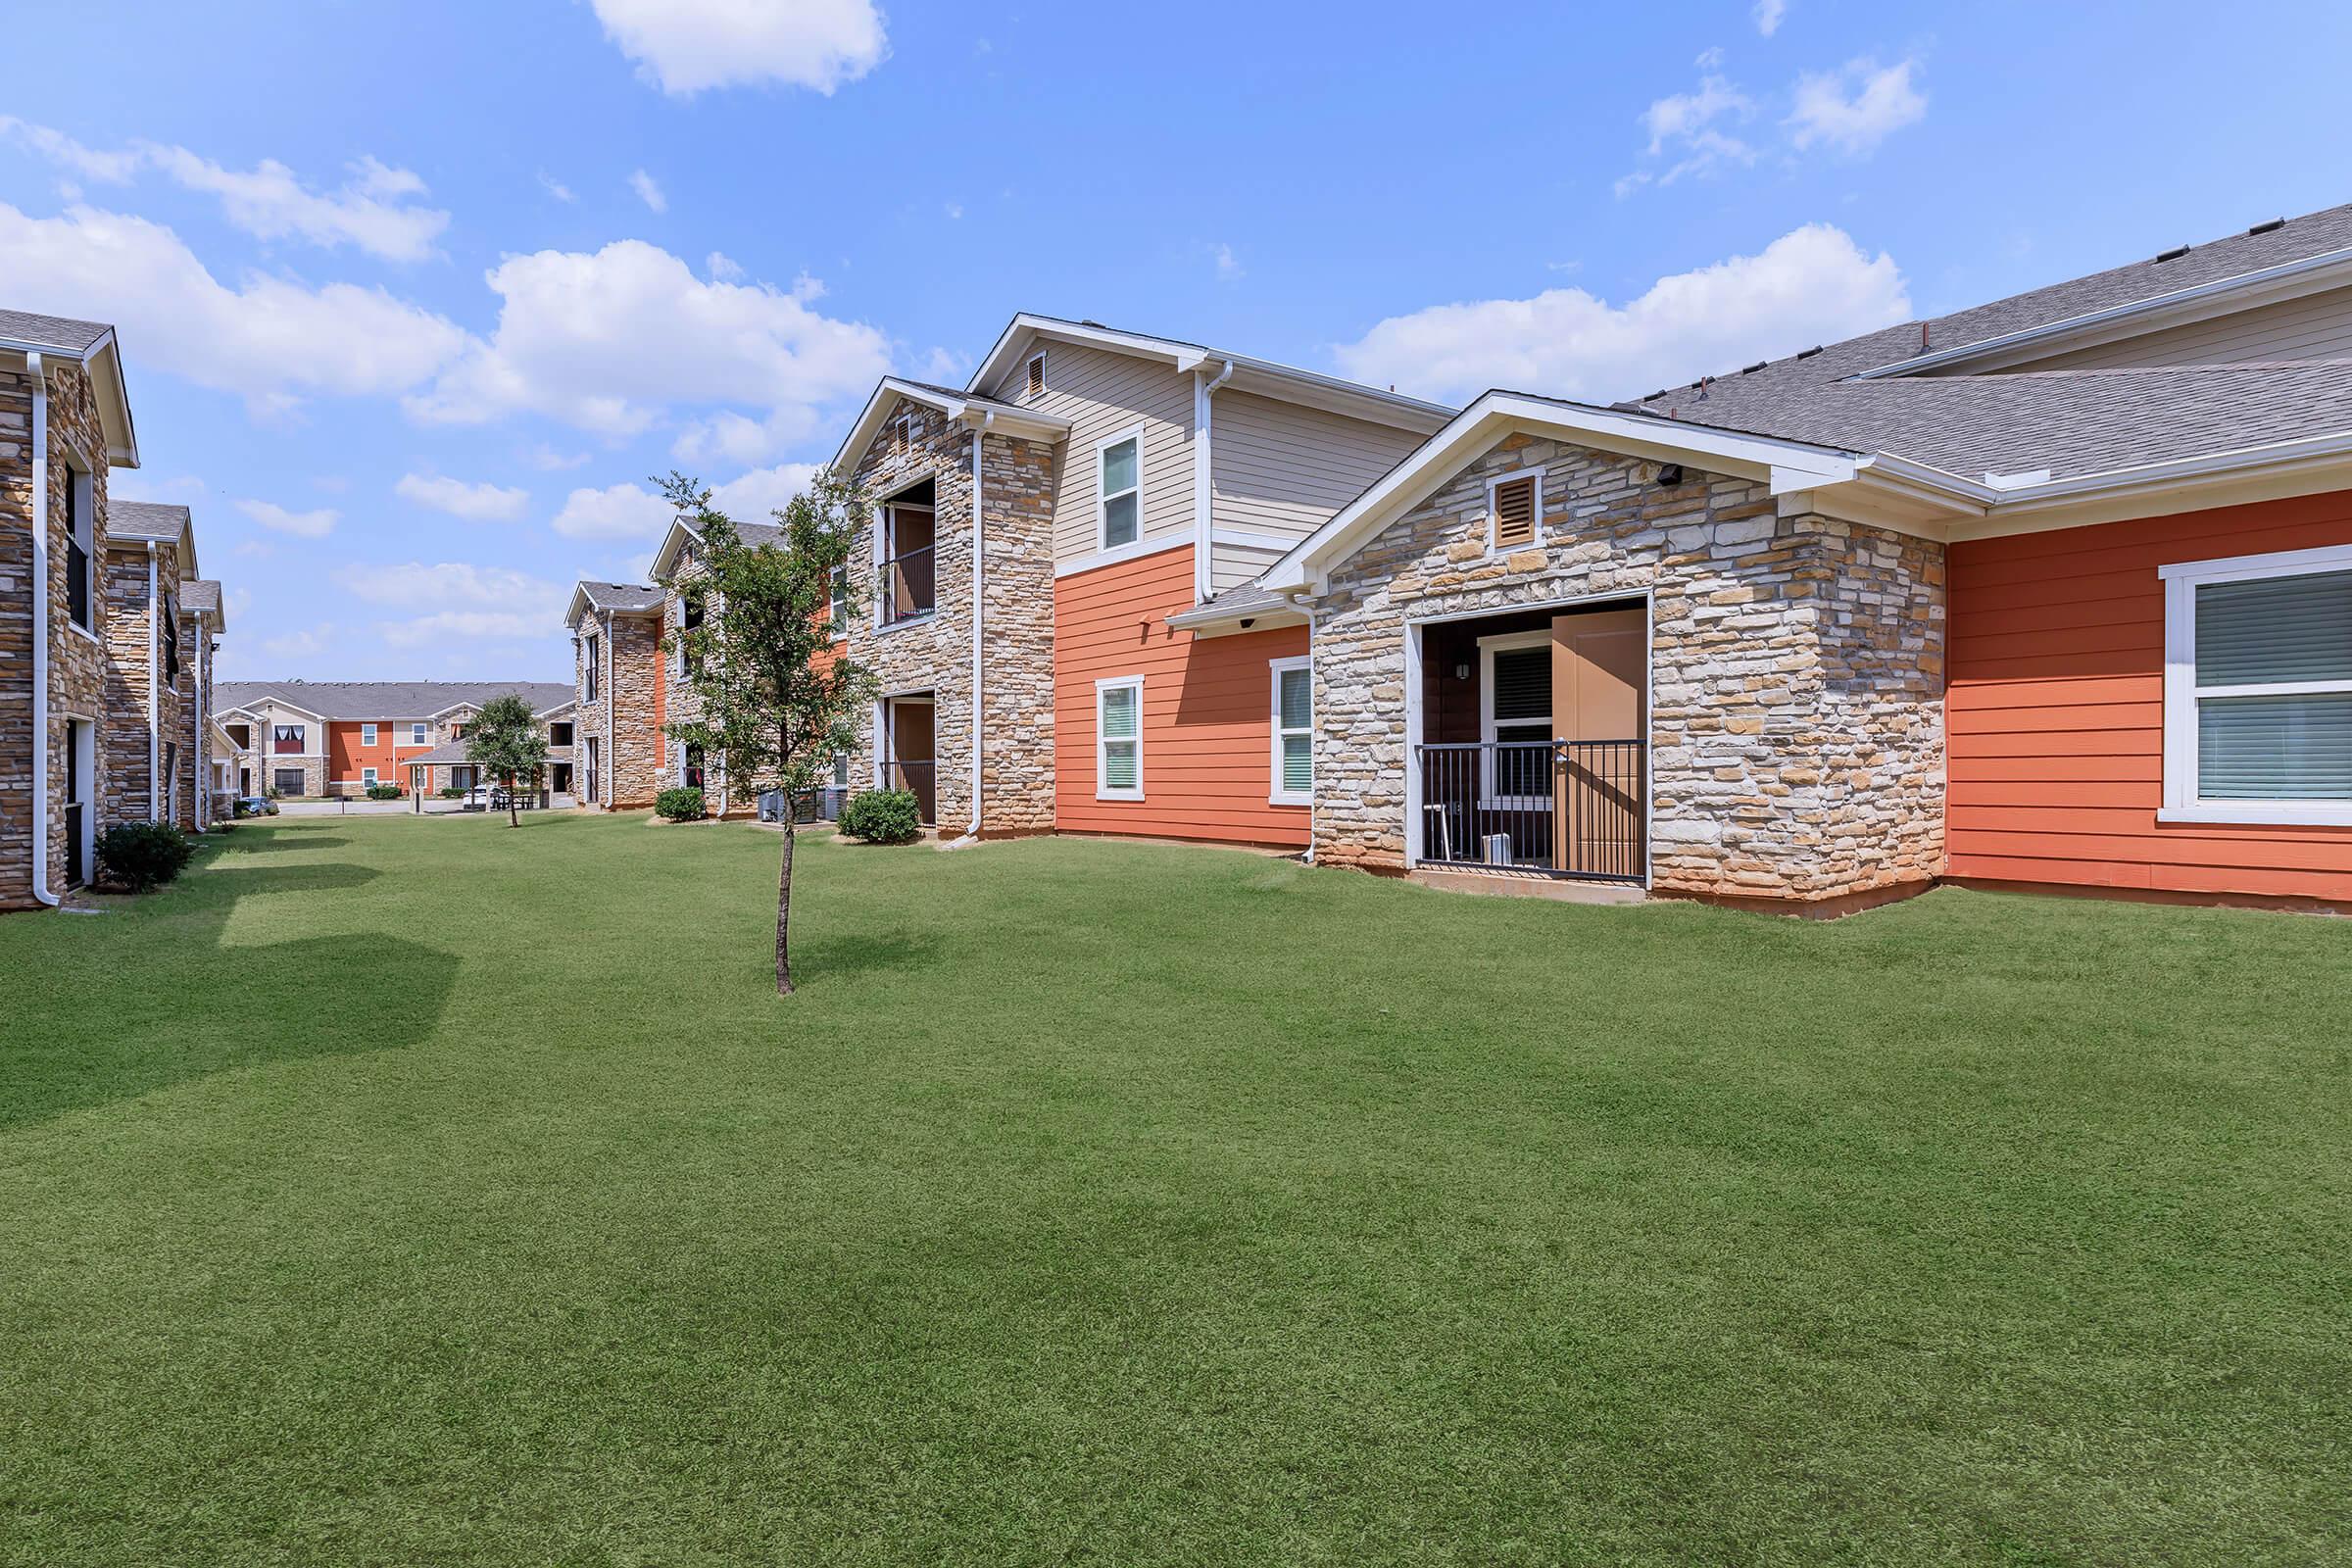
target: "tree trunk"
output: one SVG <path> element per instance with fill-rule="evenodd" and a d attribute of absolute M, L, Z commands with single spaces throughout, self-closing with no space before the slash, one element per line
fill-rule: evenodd
<path fill-rule="evenodd" d="M 792 874 L 795 841 L 794 828 L 789 813 L 784 821 L 780 869 L 775 943 L 777 992 L 779 996 L 790 996 L 794 990 L 789 967 L 788 940 Z"/>
<path fill-rule="evenodd" d="M 518 806 L 514 788 L 514 774 L 505 774 L 506 791 L 509 795 L 511 827 L 519 827 Z"/>

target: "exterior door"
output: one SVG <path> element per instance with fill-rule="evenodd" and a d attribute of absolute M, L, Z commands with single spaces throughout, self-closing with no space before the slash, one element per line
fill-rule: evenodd
<path fill-rule="evenodd" d="M 274 788 L 280 796 L 300 798 L 304 789 L 304 774 L 301 768 L 279 768 L 274 773 Z"/>
<path fill-rule="evenodd" d="M 919 699 L 893 699 L 889 705 L 889 758 L 888 788 L 911 791 L 917 799 L 919 819 L 924 825 L 936 825 L 935 706 L 930 698 Z"/>
<path fill-rule="evenodd" d="M 1643 871 L 1643 742 L 1646 736 L 1645 609 L 1556 615 L 1552 621 L 1552 714 L 1555 737 L 1569 743 L 1563 763 L 1555 773 L 1553 822 L 1555 866 L 1572 874 L 1637 876 Z"/>
<path fill-rule="evenodd" d="M 81 887 L 88 877 L 88 857 L 84 848 L 89 808 L 84 798 L 92 769 L 84 754 L 88 741 L 88 725 L 78 720 L 68 721 L 65 752 L 66 771 L 63 794 L 65 845 L 65 887 L 70 890 Z"/>
<path fill-rule="evenodd" d="M 591 736 L 586 741 L 585 795 L 592 804 L 599 800 L 599 769 L 600 754 L 599 737 Z"/>

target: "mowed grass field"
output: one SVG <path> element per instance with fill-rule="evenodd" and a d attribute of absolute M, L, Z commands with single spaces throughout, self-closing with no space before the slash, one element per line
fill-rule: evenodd
<path fill-rule="evenodd" d="M 289 819 L 239 828 L 175 888 L 99 915 L 0 918 L 0 1562 L 33 1564 L 1398 1563 L 2313 1564 L 2352 1558 L 2352 923 L 1945 891 L 1831 925 L 1667 905 L 1612 909 L 1467 898 L 1226 852 L 1071 841 L 883 851 L 804 838 L 797 900 L 798 997 L 770 993 L 775 837 L 752 827 L 545 815 L 504 820 Z"/>

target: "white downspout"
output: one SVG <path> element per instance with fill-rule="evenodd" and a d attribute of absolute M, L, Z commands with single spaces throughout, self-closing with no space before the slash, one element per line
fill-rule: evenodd
<path fill-rule="evenodd" d="M 31 444 L 33 568 L 29 589 L 34 621 L 33 646 L 32 871 L 31 892 L 38 903 L 54 907 L 61 901 L 48 885 L 49 668 L 51 632 L 49 556 L 47 529 L 49 475 L 45 368 L 39 352 L 26 353 L 26 368 L 32 382 Z"/>
<path fill-rule="evenodd" d="M 191 728 L 192 807 L 193 820 L 199 833 L 207 831 L 208 806 L 211 787 L 209 755 L 205 746 L 205 660 L 211 633 L 200 621 L 195 651 L 194 691 L 191 706 L 193 720 Z"/>
<path fill-rule="evenodd" d="M 978 842 L 982 819 L 983 672 L 984 556 L 982 469 L 985 432 L 994 423 L 994 411 L 984 411 L 972 437 L 972 590 L 973 600 L 971 664 L 972 708 L 971 730 L 971 816 L 962 842 Z"/>
<path fill-rule="evenodd" d="M 1195 369 L 1194 493 L 1196 603 L 1204 603 L 1213 596 L 1213 464 L 1211 449 L 1211 402 L 1214 392 L 1232 376 L 1236 365 L 1229 359 L 1214 378 L 1203 381 L 1200 371 Z"/>
<path fill-rule="evenodd" d="M 158 590 L 158 569 L 155 541 L 149 539 L 146 543 L 147 566 L 147 648 L 149 671 L 148 694 L 149 719 L 148 729 L 149 782 L 147 818 L 151 821 L 163 820 L 158 801 L 160 758 L 160 694 Z"/>
<path fill-rule="evenodd" d="M 1304 858 L 1306 865 L 1315 864 L 1315 828 L 1319 791 L 1315 786 L 1312 759 L 1317 727 L 1309 727 L 1310 747 L 1309 840 Z M 1307 626 L 1309 641 L 1308 670 L 1310 686 L 1310 721 L 1316 713 L 1314 649 L 1316 626 L 1315 612 L 1312 607 L 1306 607 Z"/>

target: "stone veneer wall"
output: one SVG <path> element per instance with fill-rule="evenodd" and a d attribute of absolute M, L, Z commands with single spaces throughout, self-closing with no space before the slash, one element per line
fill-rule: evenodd
<path fill-rule="evenodd" d="M 158 682 L 156 694 L 162 726 L 152 739 L 154 775 L 164 783 L 165 803 L 150 801 L 149 673 L 151 661 L 148 567 L 150 559 L 145 541 L 119 541 L 105 556 L 101 582 L 107 602 L 108 675 L 103 725 L 108 761 L 104 779 L 106 823 L 158 819 L 167 813 L 183 827 L 194 828 L 190 788 L 195 644 L 190 619 L 182 612 L 177 681 Z M 159 547 L 155 552 L 157 612 L 177 602 L 182 588 L 177 549 Z M 160 670 L 165 651 L 160 634 L 153 640 L 152 661 Z M 172 777 L 164 777 L 169 747 Z"/>
<path fill-rule="evenodd" d="M 66 588 L 65 454 L 71 450 L 92 477 L 94 553 L 104 562 L 108 488 L 107 450 L 89 383 L 78 368 L 57 367 L 48 371 L 49 572 L 45 585 L 32 581 L 31 498 L 31 378 L 22 372 L 0 372 L 0 908 L 31 906 L 34 855 L 46 856 L 49 889 L 62 890 L 66 857 L 63 806 L 69 719 L 93 722 L 94 772 L 86 796 L 104 825 L 103 791 L 111 758 L 105 718 L 107 611 L 102 568 L 92 615 L 97 640 L 69 625 Z M 35 847 L 31 832 L 33 642 L 43 623 L 50 653 L 49 733 L 37 739 L 48 751 L 48 842 Z"/>
<path fill-rule="evenodd" d="M 1316 622 L 1316 857 L 1320 862 L 1395 870 L 1403 866 L 1407 754 L 1404 640 L 1410 623 L 1471 612 L 1499 613 L 1592 596 L 1652 594 L 1652 887 L 1666 892 L 1812 901 L 1930 878 L 1941 872 L 1943 566 L 1941 546 L 1813 514 L 1781 517 L 1765 483 L 1694 473 L 1673 488 L 1656 487 L 1654 464 L 1516 434 L 1499 441 L 1335 571 Z M 1544 531 L 1537 545 L 1496 558 L 1488 553 L 1486 479 L 1538 465 L 1544 469 Z"/>
<path fill-rule="evenodd" d="M 1052 514 L 1054 449 L 1045 444 L 989 434 L 982 445 L 985 559 L 982 687 L 987 736 L 982 751 L 983 832 L 992 837 L 1053 830 Z M 870 582 L 863 611 L 849 627 L 848 656 L 875 672 L 886 695 L 928 692 L 934 701 L 935 813 L 943 837 L 959 836 L 971 823 L 972 431 L 935 410 L 902 401 L 913 423 L 905 447 L 897 445 L 889 421 L 858 461 L 852 476 L 875 500 L 932 478 L 935 488 L 935 613 L 925 619 L 879 629 L 873 625 Z M 875 767 L 873 724 L 866 720 L 849 769 L 852 791 L 871 787 Z"/>
<path fill-rule="evenodd" d="M 591 610 L 574 627 L 575 696 L 572 760 L 575 788 L 582 803 L 619 809 L 648 808 L 664 781 L 662 769 L 666 744 L 654 723 L 654 701 L 661 658 L 662 617 L 651 613 L 611 615 Z M 610 639 L 610 662 L 596 702 L 587 701 L 586 636 L 600 640 L 600 662 L 607 658 L 602 646 Z M 598 801 L 586 798 L 589 737 L 598 740 Z"/>

